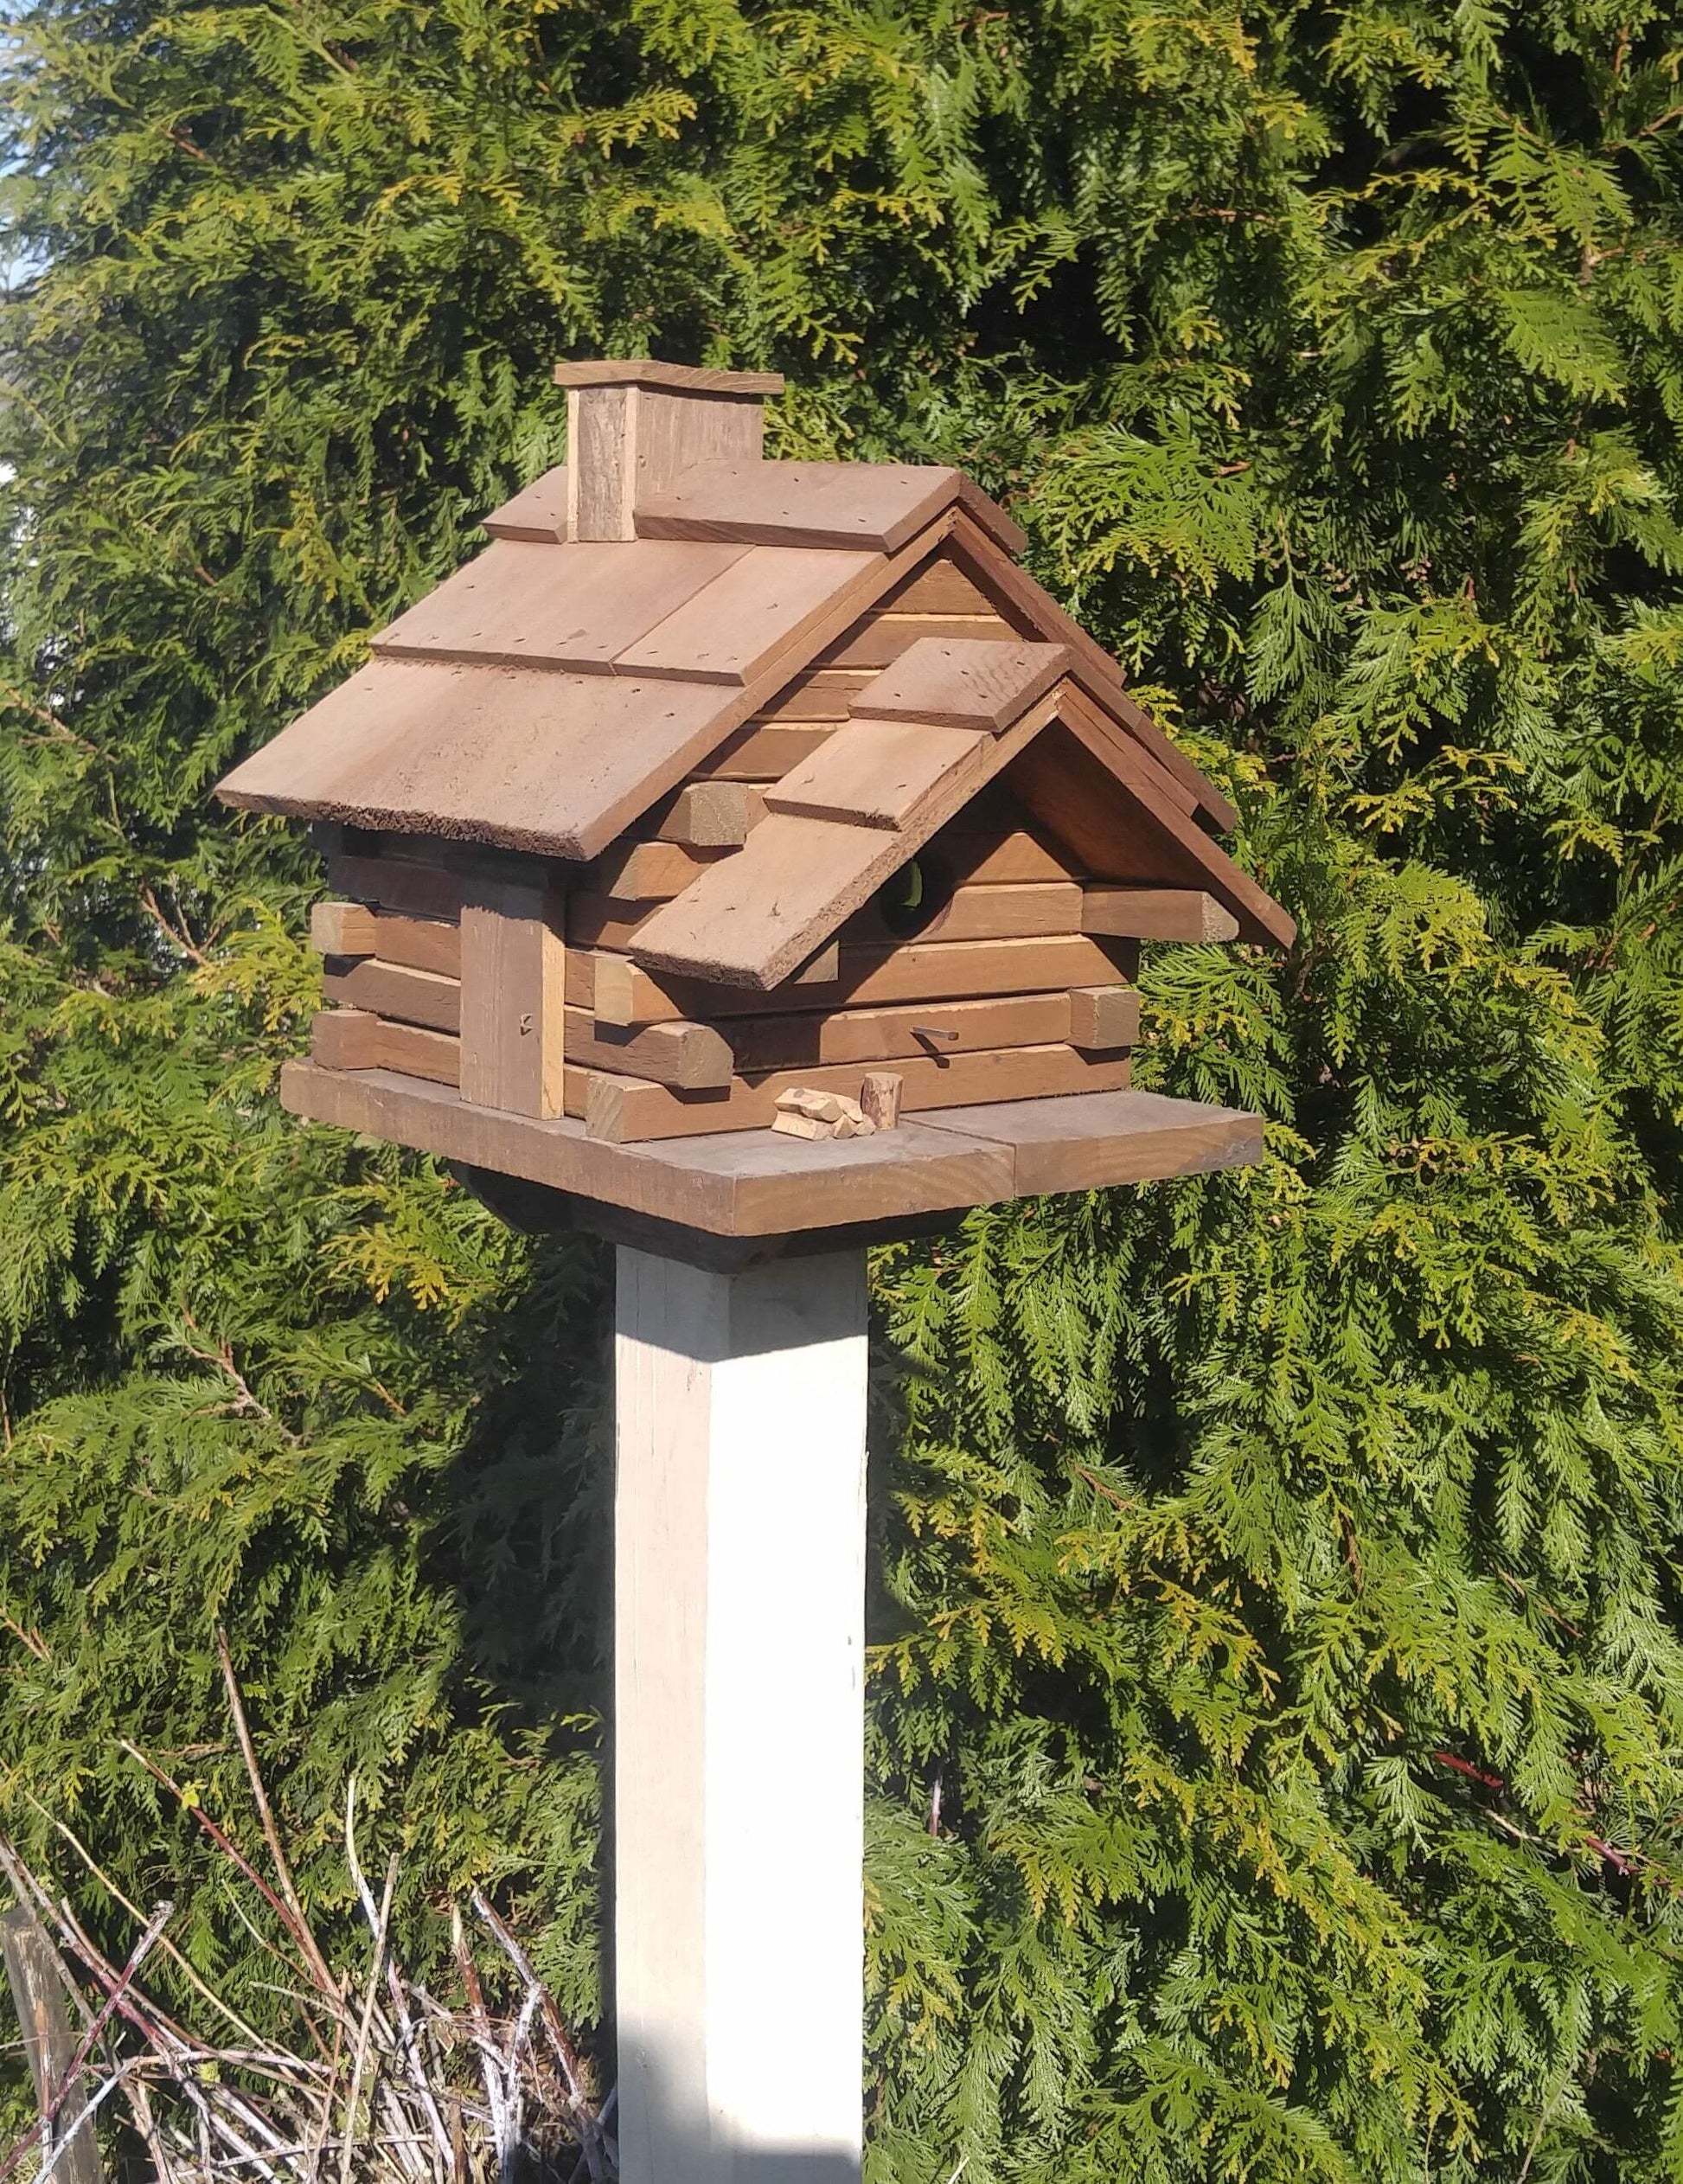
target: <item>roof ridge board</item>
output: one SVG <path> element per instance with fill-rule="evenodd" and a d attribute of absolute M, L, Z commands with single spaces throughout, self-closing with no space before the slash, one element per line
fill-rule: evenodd
<path fill-rule="evenodd" d="M 1049 641 L 1067 644 L 1073 656 L 1075 676 L 1090 695 L 1142 748 L 1161 770 L 1179 780 L 1221 832 L 1231 831 L 1238 823 L 1238 813 L 1226 798 L 1162 731 L 1128 690 L 1121 667 L 1027 571 L 991 552 L 989 536 L 967 521 L 968 510 L 957 510 L 951 535 L 954 554 L 975 573 L 993 579 L 1022 612 L 1042 618 L 1050 626 L 1042 632 Z"/>
<path fill-rule="evenodd" d="M 978 768 L 946 777 L 931 790 L 921 808 L 893 829 L 790 813 L 769 813 L 740 850 L 706 868 L 686 889 L 653 912 L 627 949 L 634 962 L 652 971 L 771 991 L 835 933 L 842 924 L 937 831 L 978 796 L 1059 713 L 1065 684 L 1060 683 L 1028 705 L 1017 721 L 999 735 L 983 737 Z M 662 925 L 678 925 L 683 908 L 694 915 L 697 898 L 719 892 L 726 874 L 737 881 L 763 831 L 775 818 L 785 831 L 791 826 L 837 829 L 862 837 L 861 847 L 880 846 L 827 906 L 751 964 L 741 956 L 731 965 L 737 977 L 721 975 L 717 957 L 704 958 L 658 945 Z"/>
<path fill-rule="evenodd" d="M 639 501 L 633 516 L 639 538 L 720 539 L 762 545 L 898 549 L 946 510 L 961 508 L 977 528 L 1010 555 L 1025 550 L 1027 537 L 1008 516 L 962 471 L 951 465 L 833 462 L 765 461 L 755 464 L 730 458 L 688 466 L 666 488 Z M 873 473 L 893 472 L 896 484 L 927 474 L 927 490 L 881 522 L 856 516 L 845 522 L 816 509 L 808 521 L 790 508 L 769 509 L 765 498 L 782 488 L 798 498 L 803 480 L 788 473 L 822 473 L 812 481 L 816 487 L 848 485 L 867 493 Z M 716 488 L 726 503 L 724 513 L 704 506 L 709 488 Z M 732 488 L 744 503 L 733 515 L 727 507 Z"/>

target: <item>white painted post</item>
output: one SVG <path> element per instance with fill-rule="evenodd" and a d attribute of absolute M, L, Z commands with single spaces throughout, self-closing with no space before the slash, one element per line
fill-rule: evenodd
<path fill-rule="evenodd" d="M 862 1685 L 867 1330 L 863 1251 L 790 1259 L 726 1276 L 622 1246 L 618 1250 L 614 1879 L 621 2184 L 857 2184 L 861 2162 L 862 1970 Z"/>

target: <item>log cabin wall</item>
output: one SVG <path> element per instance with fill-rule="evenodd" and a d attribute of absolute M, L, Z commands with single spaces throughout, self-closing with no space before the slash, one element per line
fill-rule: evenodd
<path fill-rule="evenodd" d="M 903 1077 L 906 1111 L 1125 1086 L 1137 1021 L 1133 940 L 1090 929 L 1087 875 L 995 787 L 958 816 L 915 859 L 911 875 L 930 893 L 921 906 L 886 899 L 868 904 L 804 970 L 770 994 L 647 976 L 628 955 L 642 921 L 744 840 L 764 813 L 763 796 L 842 725 L 854 695 L 921 637 L 1008 638 L 1029 632 L 1023 615 L 994 599 L 953 559 L 937 553 L 856 622 L 608 852 L 584 868 L 451 847 L 435 837 L 338 833 L 330 847 L 330 881 L 349 901 L 320 905 L 317 919 L 332 1011 L 317 1020 L 314 1054 L 326 1066 L 384 1068 L 459 1086 L 466 1098 L 537 1116 L 582 1116 L 592 1134 L 620 1140 L 769 1125 L 779 1092 L 797 1083 L 855 1094 L 866 1067 L 891 1063 Z M 469 1029 L 464 1048 L 464 919 L 470 957 Z M 533 999 L 529 1009 L 500 990 L 512 974 Z M 525 935 L 518 961 L 498 953 L 514 931 Z M 475 1059 L 496 1046 L 501 1026 L 501 1062 Z M 545 970 L 546 924 L 557 945 Z"/>

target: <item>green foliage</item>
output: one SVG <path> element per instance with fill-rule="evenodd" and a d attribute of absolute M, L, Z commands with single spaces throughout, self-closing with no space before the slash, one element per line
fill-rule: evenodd
<path fill-rule="evenodd" d="M 282 1122 L 272 1082 L 310 1004 L 298 929 L 313 868 L 288 831 L 210 810 L 216 774 L 353 664 L 372 625 L 472 550 L 476 514 L 560 452 L 551 355 L 618 349 L 786 368 L 780 450 L 957 459 L 1013 502 L 1044 578 L 1080 612 L 1244 810 L 1243 855 L 1302 921 L 1292 958 L 1164 948 L 1149 959 L 1140 1080 L 1260 1107 L 1270 1154 L 1254 1174 L 979 1214 L 953 1242 L 881 1257 L 867 2070 L 873 2184 L 1229 2178 L 1608 2183 L 1683 2176 L 1680 1583 L 1683 905 L 1683 18 L 1640 0 L 1247 8 L 1155 0 L 763 7 L 733 0 L 294 0 L 251 6 L 33 0 L 7 53 L 12 241 L 37 267 L 7 305 L 0 1099 L 3 1804 L 41 1850 L 62 1814 L 132 1894 L 178 1874 L 195 1950 L 256 1992 L 260 1959 L 117 1739 L 155 1748 L 214 1809 L 238 1809 L 211 1637 L 226 1621 L 310 1886 L 333 1910 L 332 1816 L 352 1766 L 406 1861 L 411 1957 L 436 1947 L 440 1894 L 473 1873 L 518 1901 L 568 2009 L 593 2016 L 602 1478 L 599 1261 L 585 1246 L 515 1242 L 426 1165 Z"/>

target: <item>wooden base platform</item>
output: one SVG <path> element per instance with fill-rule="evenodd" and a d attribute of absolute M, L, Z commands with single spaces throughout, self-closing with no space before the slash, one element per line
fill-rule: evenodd
<path fill-rule="evenodd" d="M 1132 1091 L 1074 1094 L 927 1112 L 870 1138 L 809 1141 L 761 1130 L 618 1145 L 588 1137 L 576 1118 L 540 1121 L 464 1102 L 454 1089 L 380 1069 L 335 1070 L 300 1059 L 283 1069 L 281 1102 L 291 1113 L 394 1142 L 652 1222 L 724 1239 L 765 1239 L 902 1223 L 1021 1197 L 1129 1183 L 1250 1164 L 1261 1156 L 1262 1118 L 1238 1111 Z"/>

